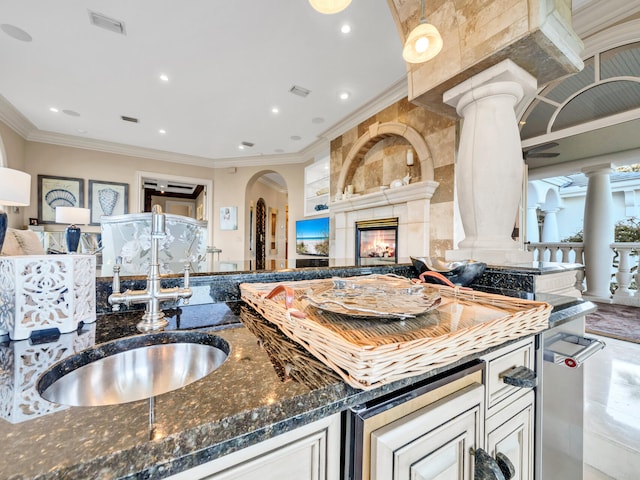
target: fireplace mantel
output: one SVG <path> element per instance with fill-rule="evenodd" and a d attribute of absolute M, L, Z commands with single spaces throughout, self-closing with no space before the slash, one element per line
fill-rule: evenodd
<path fill-rule="evenodd" d="M 330 213 L 334 220 L 333 226 L 335 234 L 330 246 L 330 256 L 347 265 L 355 263 L 356 225 L 357 221 L 398 217 L 398 243 L 397 247 L 398 261 L 403 262 L 408 261 L 410 256 L 429 256 L 430 226 L 430 205 L 431 199 L 439 183 L 434 181 L 423 181 L 394 188 L 390 188 L 371 193 L 353 196 L 347 199 L 331 202 Z"/>
<path fill-rule="evenodd" d="M 393 188 L 389 188 L 371 193 L 353 196 L 347 199 L 331 202 L 331 212 L 336 213 L 347 212 L 380 207 L 384 206 L 402 204 L 410 201 L 426 199 L 430 200 L 439 183 L 434 181 L 424 181 Z"/>

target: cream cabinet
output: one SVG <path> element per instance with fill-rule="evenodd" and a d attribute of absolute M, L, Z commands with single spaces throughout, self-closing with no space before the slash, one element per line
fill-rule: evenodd
<path fill-rule="evenodd" d="M 285 479 L 308 480 L 338 480 L 340 476 L 340 456 L 341 434 L 340 414 L 336 414 L 264 441 L 168 478 L 175 480 L 256 480 L 280 480 Z"/>
<path fill-rule="evenodd" d="M 487 453 L 501 464 L 501 468 L 506 472 L 505 476 L 506 480 L 534 480 L 535 448 L 534 438 L 535 422 L 535 392 L 532 387 L 536 384 L 534 336 L 493 352 L 483 357 L 487 364 L 486 385 L 486 430 L 485 446 Z M 520 370 L 517 383 L 524 386 L 513 385 L 508 379 L 511 373 Z"/>
<path fill-rule="evenodd" d="M 534 394 L 532 390 L 522 396 L 491 417 L 486 420 L 486 447 L 488 454 L 495 458 L 499 458 L 503 461 L 508 461 L 513 469 L 509 479 L 518 480 L 533 480 L 534 450 Z"/>
<path fill-rule="evenodd" d="M 484 387 L 479 384 L 473 384 L 455 393 L 395 421 L 373 432 L 371 442 L 371 480 L 430 479 L 444 479 L 473 480 L 473 467 L 472 452 L 482 444 L 483 438 L 484 400 Z"/>
<path fill-rule="evenodd" d="M 434 399 L 429 399 L 423 394 L 410 401 L 419 404 L 415 409 L 408 406 L 398 415 L 390 417 L 386 411 L 369 407 L 376 415 L 365 419 L 364 435 L 370 437 L 370 456 L 366 453 L 367 437 L 363 441 L 362 458 L 368 459 L 366 467 L 347 478 L 355 480 L 397 480 L 402 479 L 425 480 L 455 480 L 479 478 L 501 480 L 533 480 L 535 453 L 534 431 L 535 427 L 535 359 L 534 336 L 496 350 L 481 358 L 484 363 L 483 375 L 472 374 L 449 382 L 443 378 L 444 385 L 428 394 L 434 394 L 448 387 Z M 377 422 L 368 434 L 366 426 L 377 418 L 386 416 L 391 418 Z"/>
<path fill-rule="evenodd" d="M 329 210 L 330 196 L 330 164 L 329 157 L 317 160 L 312 164 L 305 167 L 304 210 L 304 215 L 309 216 L 323 214 L 327 214 Z"/>

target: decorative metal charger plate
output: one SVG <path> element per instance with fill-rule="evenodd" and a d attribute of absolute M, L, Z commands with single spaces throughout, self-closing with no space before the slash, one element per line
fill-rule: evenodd
<path fill-rule="evenodd" d="M 440 294 L 436 293 L 424 294 L 424 285 L 414 283 L 403 277 L 391 277 L 387 275 L 375 275 L 356 279 L 335 278 L 332 285 L 323 284 L 313 288 L 308 289 L 302 299 L 309 304 L 321 310 L 339 314 L 365 318 L 371 318 L 402 319 L 413 318 L 437 307 L 441 301 Z"/>

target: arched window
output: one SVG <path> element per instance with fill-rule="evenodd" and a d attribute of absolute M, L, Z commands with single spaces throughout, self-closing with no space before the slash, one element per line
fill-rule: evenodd
<path fill-rule="evenodd" d="M 542 88 L 521 117 L 521 138 L 524 140 L 565 129 L 577 125 L 640 108 L 640 42 L 633 42 L 596 53 L 584 61 L 584 69 L 579 73 L 556 80 Z"/>

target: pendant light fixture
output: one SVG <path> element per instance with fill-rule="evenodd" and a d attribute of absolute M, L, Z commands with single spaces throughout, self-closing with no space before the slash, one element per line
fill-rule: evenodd
<path fill-rule="evenodd" d="M 345 9 L 351 2 L 351 0 L 309 0 L 309 2 L 314 9 L 319 12 L 325 14 L 334 14 L 339 12 Z"/>
<path fill-rule="evenodd" d="M 411 63 L 423 63 L 433 58 L 441 51 L 443 44 L 442 38 L 437 28 L 426 21 L 424 13 L 424 0 L 422 0 L 422 12 L 420 22 L 410 33 L 406 40 L 403 50 L 403 57 L 406 62 Z"/>

